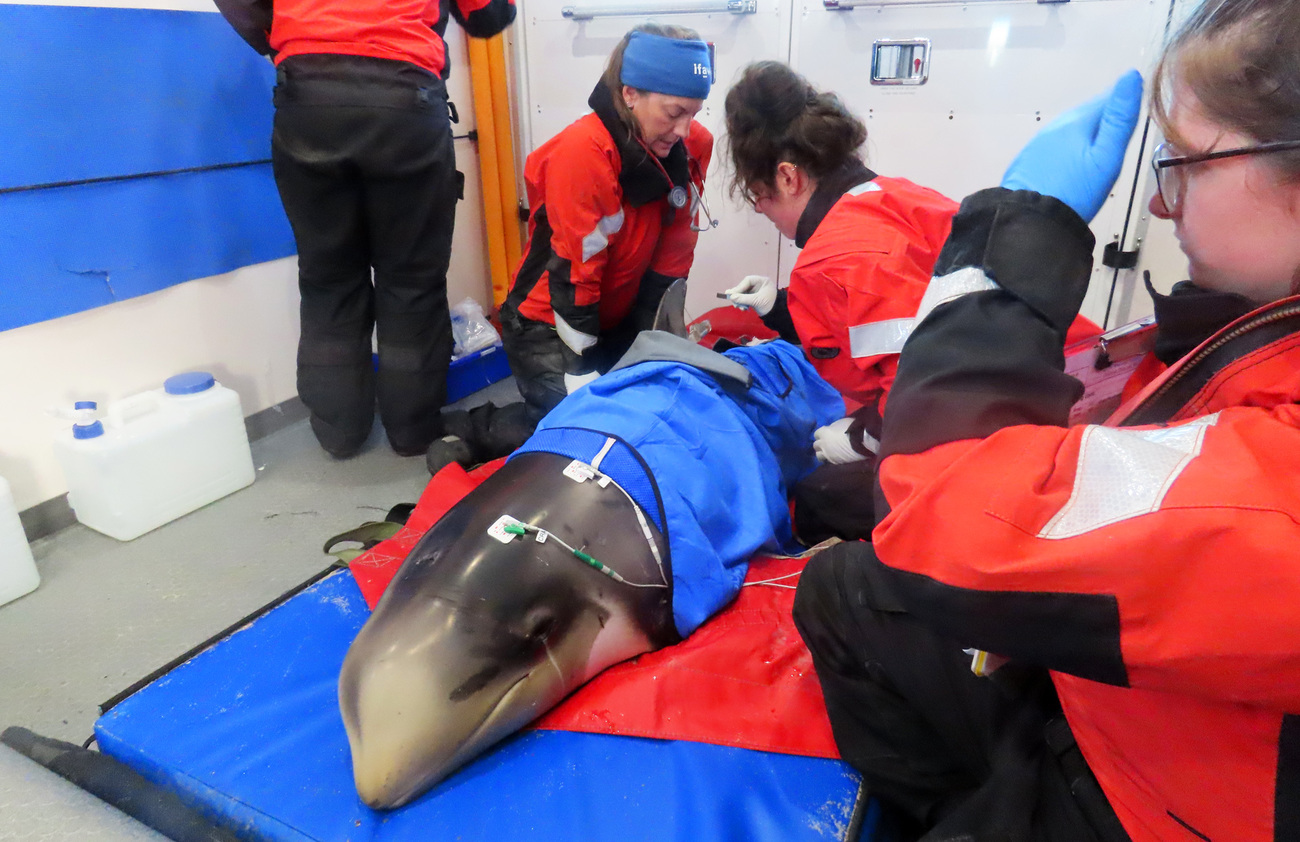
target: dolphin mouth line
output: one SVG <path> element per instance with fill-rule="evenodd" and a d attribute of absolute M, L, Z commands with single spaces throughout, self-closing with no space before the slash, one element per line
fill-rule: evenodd
<path fill-rule="evenodd" d="M 518 688 L 532 676 L 534 671 L 530 670 L 510 685 L 467 735 L 451 758 L 453 768 L 457 768 L 470 758 L 461 758 L 466 752 L 467 747 L 472 747 L 480 737 L 486 728 L 496 719 Z M 473 748 L 475 756 L 479 749 Z M 498 739 L 503 739 L 505 735 L 501 735 Z"/>

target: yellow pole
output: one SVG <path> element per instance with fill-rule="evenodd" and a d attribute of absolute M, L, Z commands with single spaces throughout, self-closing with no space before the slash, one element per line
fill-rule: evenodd
<path fill-rule="evenodd" d="M 487 44 L 483 39 L 467 38 L 477 133 L 484 216 L 486 226 L 488 263 L 493 303 L 499 305 L 504 299 L 509 287 L 511 270 L 505 250 L 505 231 L 502 221 L 502 197 L 499 177 L 490 68 Z"/>
<path fill-rule="evenodd" d="M 504 37 L 500 33 L 487 41 L 493 107 L 497 169 L 508 271 L 512 279 L 521 259 L 522 241 L 521 222 L 518 215 L 518 190 L 509 99 L 508 80 L 505 60 Z M 495 303 L 499 306 L 504 300 L 504 295 Z"/>

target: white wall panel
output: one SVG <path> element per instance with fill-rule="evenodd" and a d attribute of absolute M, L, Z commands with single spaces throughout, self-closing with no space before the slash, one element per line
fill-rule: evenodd
<path fill-rule="evenodd" d="M 1017 151 L 1052 118 L 1104 91 L 1129 67 L 1148 73 L 1162 42 L 1170 0 L 1083 0 L 1046 4 L 1030 0 L 972 0 L 950 3 L 897 0 L 846 10 L 827 10 L 820 0 L 797 0 L 791 62 L 817 86 L 834 90 L 868 123 L 869 139 L 866 151 L 869 165 L 882 174 L 906 177 L 958 199 L 975 190 L 996 184 Z M 1122 233 L 1139 164 L 1142 129 L 1140 124 L 1114 192 L 1092 224 L 1098 239 L 1097 266 L 1083 313 L 1099 323 L 1104 317 L 1113 271 L 1100 265 L 1101 248 Z M 932 46 L 927 83 L 915 86 L 887 86 L 870 84 L 871 51 L 876 39 L 928 38 Z M 1132 295 L 1120 295 L 1134 313 L 1112 313 L 1111 325 L 1145 313 Z"/>

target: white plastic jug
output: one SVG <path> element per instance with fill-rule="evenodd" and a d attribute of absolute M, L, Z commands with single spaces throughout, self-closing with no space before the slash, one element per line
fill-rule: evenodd
<path fill-rule="evenodd" d="M 0 606 L 34 590 L 39 585 L 40 580 L 33 556 L 19 517 L 9 483 L 0 476 Z"/>
<path fill-rule="evenodd" d="M 81 523 L 118 540 L 129 540 L 253 483 L 255 473 L 238 394 L 218 384 L 208 372 L 187 372 L 167 379 L 162 387 L 111 403 L 102 422 L 93 418 L 94 402 L 78 402 L 76 407 L 84 416 L 56 438 L 55 450 L 68 484 L 69 503 Z"/>

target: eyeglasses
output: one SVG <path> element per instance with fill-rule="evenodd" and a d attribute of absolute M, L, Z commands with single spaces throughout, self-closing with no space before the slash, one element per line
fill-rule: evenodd
<path fill-rule="evenodd" d="M 743 198 L 753 210 L 759 212 L 759 205 L 766 201 L 770 202 L 777 197 L 777 189 L 775 185 L 775 174 L 770 182 L 763 182 L 755 181 L 746 186 Z"/>
<path fill-rule="evenodd" d="M 1154 150 L 1152 165 L 1156 178 L 1156 184 L 1161 200 L 1168 212 L 1175 213 L 1178 209 L 1187 177 L 1178 167 L 1217 159 L 1300 149 L 1300 140 L 1271 142 L 1247 147 L 1241 147 L 1198 154 L 1177 156 L 1169 154 L 1174 148 L 1168 143 L 1161 143 Z"/>

